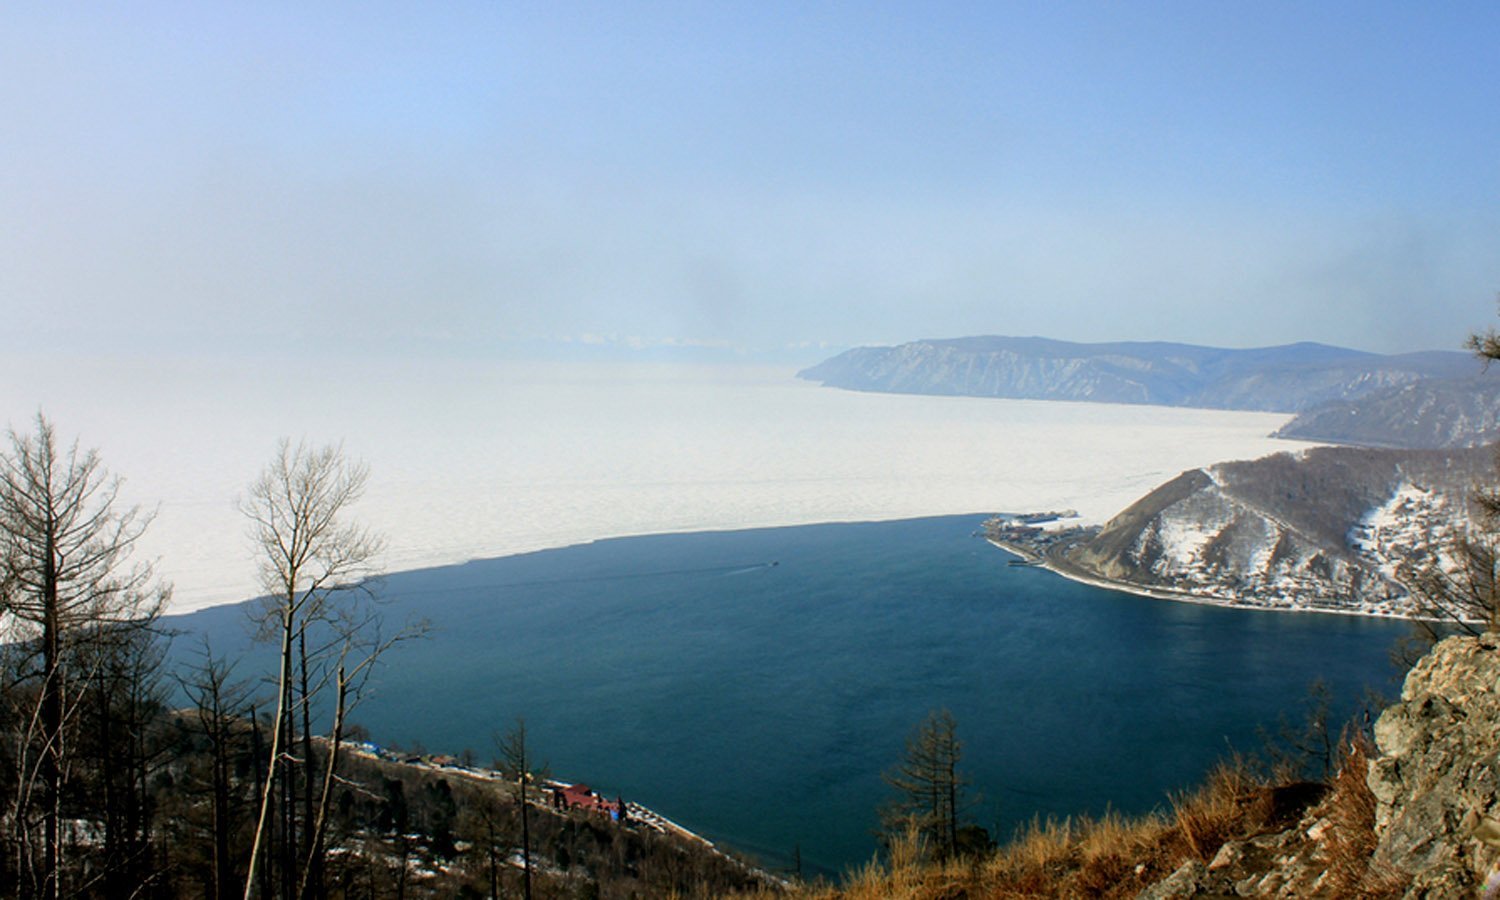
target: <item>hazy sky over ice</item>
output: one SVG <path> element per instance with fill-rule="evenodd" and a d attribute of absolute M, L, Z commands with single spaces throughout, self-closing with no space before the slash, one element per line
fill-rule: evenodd
<path fill-rule="evenodd" d="M 844 346 L 980 333 L 1037 334 L 1072 340 L 1169 339 L 1236 347 L 1313 339 L 1384 351 L 1456 347 L 1467 330 L 1491 323 L 1500 282 L 1500 4 L 1484 3 L 598 3 L 138 3 L 6 5 L 0 24 L 0 291 L 10 343 L 39 349 L 239 349 L 324 343 L 516 352 L 555 340 L 710 344 L 764 350 L 806 343 Z"/>

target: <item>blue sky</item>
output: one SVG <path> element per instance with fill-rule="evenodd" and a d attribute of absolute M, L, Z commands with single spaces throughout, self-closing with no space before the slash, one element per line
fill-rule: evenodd
<path fill-rule="evenodd" d="M 1493 68 L 1500 13 L 1497 3 L 574 4 L 562 3 L 7 5 L 0 30 L 0 287 L 10 339 L 44 351 L 190 348 L 218 352 L 308 345 L 519 354 L 565 344 L 702 345 L 768 352 L 986 333 L 1037 334 L 1072 340 L 1166 339 L 1238 347 L 1313 339 L 1381 351 L 1450 348 L 1493 319 L 1500 286 L 1500 81 Z"/>

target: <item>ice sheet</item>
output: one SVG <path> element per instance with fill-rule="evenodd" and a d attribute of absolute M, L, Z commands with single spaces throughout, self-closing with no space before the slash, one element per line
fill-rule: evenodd
<path fill-rule="evenodd" d="M 244 599 L 257 593 L 252 554 L 235 503 L 283 437 L 337 443 L 370 466 L 369 492 L 354 512 L 389 538 L 384 564 L 393 571 L 635 534 L 879 519 L 971 512 L 1077 509 L 1086 519 L 1103 520 L 1183 469 L 1306 446 L 1267 438 L 1288 416 L 1137 406 L 854 393 L 799 382 L 782 368 L 629 364 L 522 364 L 510 362 L 82 358 L 68 361 L 15 358 L 1 364 L 0 409 L 9 425 L 24 432 L 40 407 L 63 435 L 99 449 L 106 465 L 125 478 L 126 499 L 158 510 L 140 549 L 175 586 L 174 612 Z"/>

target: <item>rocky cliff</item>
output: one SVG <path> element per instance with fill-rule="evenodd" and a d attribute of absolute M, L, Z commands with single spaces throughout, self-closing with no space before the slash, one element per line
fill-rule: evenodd
<path fill-rule="evenodd" d="M 1407 675 L 1399 702 L 1385 710 L 1374 725 L 1375 757 L 1343 773 L 1328 798 L 1310 809 L 1292 828 L 1225 843 L 1208 864 L 1194 859 L 1139 896 L 1153 900 L 1193 897 L 1402 897 L 1410 900 L 1478 897 L 1486 885 L 1500 882 L 1500 635 L 1451 637 L 1435 646 Z"/>
<path fill-rule="evenodd" d="M 912 342 L 894 347 L 868 347 L 851 350 L 799 373 L 799 377 L 846 389 L 888 392 L 1167 405 L 1228 409 L 1297 412 L 1331 401 L 1347 401 L 1428 378 L 1472 376 L 1475 364 L 1466 354 L 1441 352 L 1387 356 L 1311 343 L 1239 350 L 1180 344 L 1132 342 L 1085 344 L 1043 339 L 992 336 Z"/>
<path fill-rule="evenodd" d="M 1405 681 L 1400 702 L 1386 710 L 1375 724 L 1375 737 L 1380 756 L 1369 765 L 1368 784 L 1377 801 L 1375 827 L 1378 843 L 1374 859 L 1415 876 L 1411 896 L 1466 896 L 1486 880 L 1500 859 L 1500 852 L 1484 839 L 1495 840 L 1495 820 L 1500 820 L 1500 635 L 1454 637 L 1439 644 L 1412 669 Z"/>

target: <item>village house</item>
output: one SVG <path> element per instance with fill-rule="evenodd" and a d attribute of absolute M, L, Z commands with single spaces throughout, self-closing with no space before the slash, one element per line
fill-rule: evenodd
<path fill-rule="evenodd" d="M 579 810 L 596 813 L 607 816 L 616 821 L 622 820 L 625 816 L 625 806 L 622 799 L 609 800 L 601 796 L 584 784 L 567 785 L 555 783 L 548 787 L 555 808 L 561 810 Z"/>

